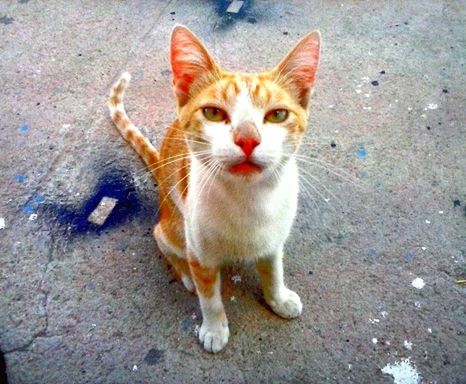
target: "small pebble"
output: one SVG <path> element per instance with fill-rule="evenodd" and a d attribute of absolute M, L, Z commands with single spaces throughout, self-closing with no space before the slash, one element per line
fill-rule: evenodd
<path fill-rule="evenodd" d="M 374 86 L 378 86 L 379 84 L 380 83 L 376 80 L 372 81 L 371 80 L 371 84 Z"/>
<path fill-rule="evenodd" d="M 2 216 L 2 218 L 0 218 L 0 229 L 4 229 L 6 226 L 5 220 Z"/>

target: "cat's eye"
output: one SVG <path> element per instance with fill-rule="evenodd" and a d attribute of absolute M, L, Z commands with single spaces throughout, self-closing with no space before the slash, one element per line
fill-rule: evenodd
<path fill-rule="evenodd" d="M 204 107 L 202 110 L 204 117 L 208 120 L 214 122 L 221 122 L 226 120 L 227 116 L 226 112 L 219 108 L 215 107 Z"/>
<path fill-rule="evenodd" d="M 285 121 L 288 117 L 289 113 L 287 110 L 283 109 L 274 109 L 276 110 L 269 111 L 265 116 L 265 121 L 271 123 L 281 123 Z"/>

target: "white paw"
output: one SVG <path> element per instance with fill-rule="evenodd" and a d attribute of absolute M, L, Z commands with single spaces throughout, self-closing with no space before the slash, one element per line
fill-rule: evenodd
<path fill-rule="evenodd" d="M 276 297 L 267 301 L 269 305 L 275 313 L 284 318 L 288 318 L 289 319 L 298 317 L 302 312 L 303 306 L 299 296 L 295 292 L 285 288 L 281 293 L 280 297 Z"/>
<path fill-rule="evenodd" d="M 186 276 L 188 275 L 183 275 L 181 278 L 182 282 L 185 287 L 189 292 L 193 292 L 195 291 L 195 287 L 193 282 L 191 278 L 192 277 Z"/>
<path fill-rule="evenodd" d="M 221 323 L 210 325 L 206 325 L 203 323 L 200 329 L 199 334 L 199 339 L 205 350 L 209 352 L 216 353 L 223 349 L 223 347 L 227 344 L 229 336 L 229 330 L 228 325 L 222 325 Z"/>

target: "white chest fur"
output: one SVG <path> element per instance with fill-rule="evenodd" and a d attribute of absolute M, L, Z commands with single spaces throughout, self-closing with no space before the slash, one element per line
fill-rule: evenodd
<path fill-rule="evenodd" d="M 221 261 L 263 257 L 275 253 L 282 245 L 288 236 L 296 213 L 298 190 L 298 176 L 296 164 L 293 159 L 285 165 L 278 180 L 274 176 L 267 182 L 250 183 L 242 180 L 234 183 L 228 182 L 217 179 L 209 186 L 200 191 L 202 187 L 201 166 L 195 159 L 191 164 L 190 188 L 187 200 L 185 222 L 186 238 L 188 245 L 205 264 L 216 264 Z"/>

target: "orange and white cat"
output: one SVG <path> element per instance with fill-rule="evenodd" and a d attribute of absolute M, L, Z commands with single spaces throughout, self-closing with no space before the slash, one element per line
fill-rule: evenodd
<path fill-rule="evenodd" d="M 208 352 L 219 352 L 226 344 L 229 337 L 228 323 L 221 297 L 220 271 L 221 265 L 233 260 L 252 260 L 256 263 L 266 301 L 274 312 L 283 318 L 295 318 L 302 313 L 302 304 L 298 295 L 285 286 L 283 272 L 283 246 L 290 232 L 297 208 L 298 188 L 298 171 L 294 156 L 306 130 L 311 91 L 315 81 L 320 55 L 320 33 L 313 32 L 305 36 L 273 70 L 257 74 L 235 73 L 223 71 L 194 34 L 186 28 L 178 25 L 172 31 L 170 57 L 179 117 L 169 129 L 158 152 L 131 122 L 125 112 L 122 100 L 130 78 L 129 73 L 124 73 L 111 90 L 109 101 L 111 116 L 121 134 L 145 161 L 159 185 L 160 201 L 160 220 L 154 231 L 155 238 L 161 251 L 173 266 L 187 289 L 196 292 L 199 298 L 203 319 L 199 334 L 200 342 Z"/>

